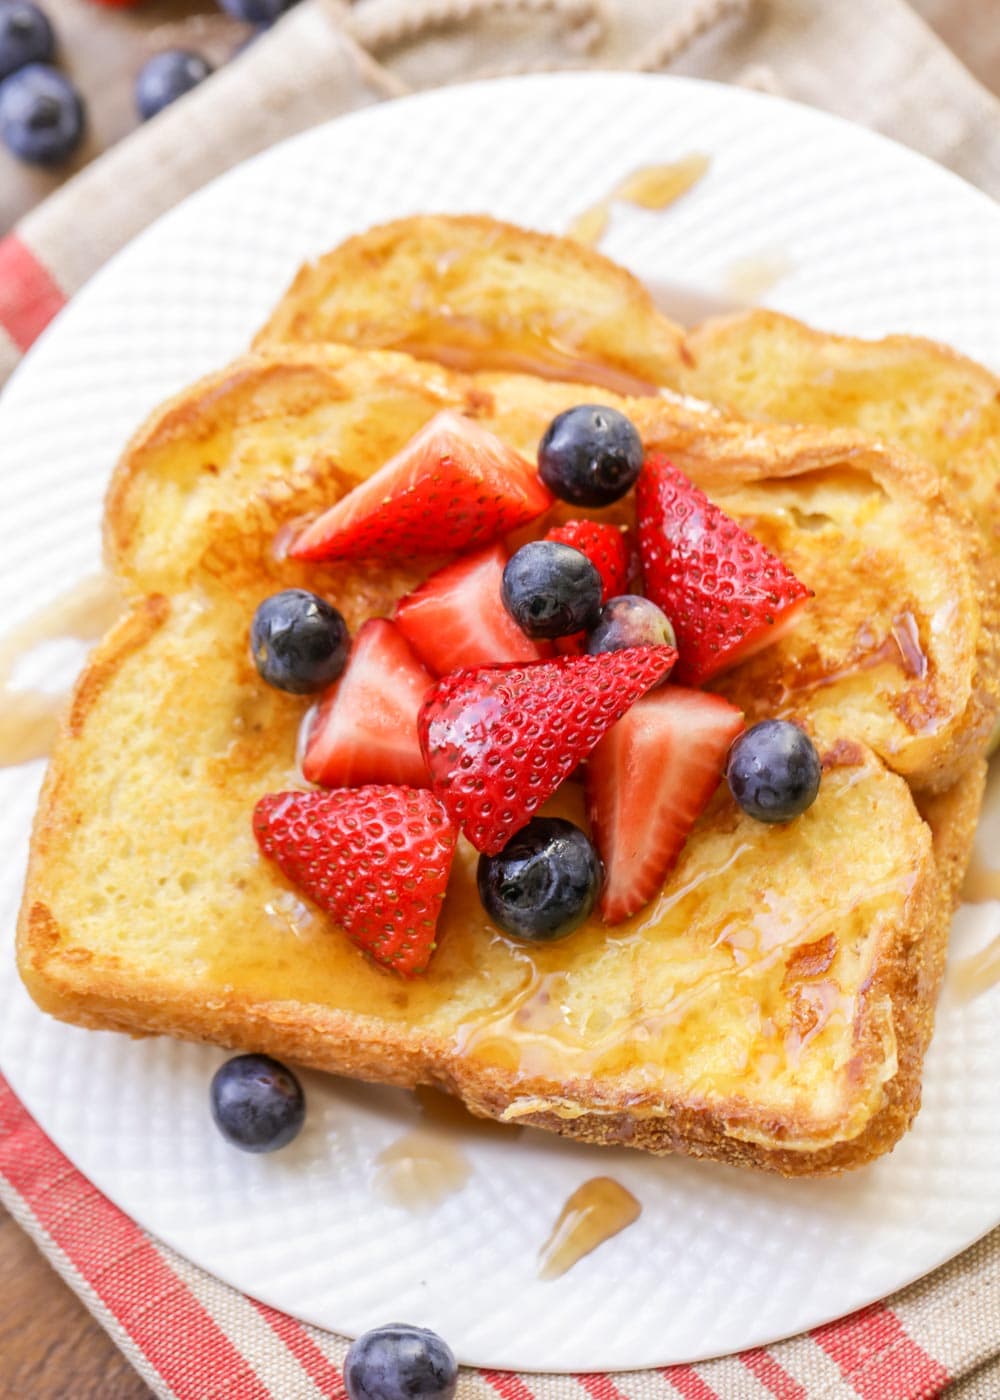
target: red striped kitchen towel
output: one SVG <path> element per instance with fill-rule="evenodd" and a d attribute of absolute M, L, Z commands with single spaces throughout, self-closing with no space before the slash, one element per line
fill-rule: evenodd
<path fill-rule="evenodd" d="M 416 73 L 403 62 L 395 73 L 374 63 L 337 21 L 347 13 L 335 0 L 308 0 L 228 68 L 62 189 L 0 244 L 0 384 L 82 281 L 128 238 L 209 178 L 273 141 L 328 117 L 398 92 Z M 159 1396 L 183 1400 L 303 1400 L 344 1396 L 340 1369 L 348 1342 L 262 1306 L 198 1269 L 152 1238 L 108 1201 L 53 1145 L 0 1077 L 0 1198 Z M 609 1375 L 545 1376 L 469 1370 L 462 1374 L 460 1396 L 510 1400 L 769 1400 L 925 1400 L 939 1395 L 1000 1398 L 1000 1234 L 999 1230 L 952 1263 L 882 1304 L 772 1347 L 696 1365 Z M 713 50 L 707 74 L 728 78 L 750 61 L 768 60 L 797 96 L 810 97 L 808 83 L 823 81 L 814 56 L 821 51 L 826 72 L 839 42 L 849 53 L 852 81 L 812 95 L 834 109 L 848 89 L 858 109 L 848 113 L 904 135 L 988 185 L 996 162 L 996 112 L 990 100 L 897 0 L 861 0 L 834 6 L 800 0 L 770 7 L 768 20 L 748 29 L 741 49 L 728 33 L 729 58 Z M 530 6 L 491 0 L 508 27 L 519 8 L 525 25 L 546 13 L 574 24 L 592 14 L 591 41 L 608 11 L 606 0 L 561 0 Z M 614 0 L 637 19 L 679 11 L 681 28 L 666 26 L 654 50 L 666 59 L 703 30 L 685 22 L 682 1 Z M 883 40 L 878 80 L 866 89 L 859 38 L 878 26 Z M 922 75 L 923 95 L 899 82 L 907 100 L 892 106 L 889 61 Z M 479 23 L 489 5 L 434 0 L 434 11 Z M 936 145 L 939 121 L 921 137 L 920 112 L 948 108 L 948 148 Z M 355 37 L 373 40 L 360 23 L 366 15 L 392 10 L 394 0 L 358 5 Z M 698 2 L 729 24 L 750 5 Z M 403 40 L 413 11 L 382 35 L 387 44 Z M 443 43 L 436 35 L 425 62 L 442 61 Z"/>

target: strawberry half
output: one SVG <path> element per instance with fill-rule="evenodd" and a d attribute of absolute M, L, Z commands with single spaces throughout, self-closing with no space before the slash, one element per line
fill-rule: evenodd
<path fill-rule="evenodd" d="M 679 652 L 675 680 L 696 686 L 784 636 L 795 624 L 811 593 L 778 558 L 720 509 L 664 456 L 652 455 L 646 459 L 636 487 L 639 541 L 646 595 L 666 613 L 675 628 Z"/>
<path fill-rule="evenodd" d="M 260 849 L 303 892 L 341 925 L 354 943 L 380 963 L 408 976 L 425 970 L 435 945 L 436 925 L 448 881 L 457 835 L 443 807 L 429 791 L 389 786 L 369 786 L 354 790 L 333 792 L 282 792 L 261 797 L 254 810 L 253 827 Z"/>
<path fill-rule="evenodd" d="M 420 739 L 434 791 L 477 850 L 497 854 L 589 753 L 635 700 L 667 675 L 677 655 L 671 647 L 629 649 L 595 656 L 565 657 L 528 666 L 490 667 L 457 672 L 440 680 L 425 700 L 419 720 Z"/>
<path fill-rule="evenodd" d="M 458 669 L 507 662 L 529 662 L 542 659 L 546 653 L 522 632 L 501 602 L 500 587 L 507 554 L 500 545 L 494 545 L 438 571 L 398 604 L 393 619 L 427 669 L 439 676 Z"/>
<path fill-rule="evenodd" d="M 306 780 L 328 787 L 357 787 L 373 783 L 398 783 L 416 787 L 429 786 L 429 776 L 419 745 L 417 723 L 420 706 L 433 680 L 412 651 L 405 637 L 387 619 L 372 619 L 364 623 L 356 635 L 344 674 L 326 695 L 309 730 L 301 769 Z"/>
<path fill-rule="evenodd" d="M 717 787 L 731 742 L 744 728 L 742 713 L 719 696 L 669 684 L 637 701 L 595 748 L 587 765 L 586 790 L 589 821 L 607 873 L 599 907 L 606 923 L 615 924 L 633 915 L 655 895 L 677 859 L 691 829 Z"/>
<path fill-rule="evenodd" d="M 602 604 L 626 591 L 629 573 L 629 550 L 625 532 L 616 526 L 585 519 L 569 521 L 548 531 L 545 538 L 565 544 L 582 552 L 596 568 L 602 580 Z"/>
<path fill-rule="evenodd" d="M 464 551 L 523 525 L 547 510 L 554 500 L 540 480 L 534 467 L 478 423 L 444 410 L 427 423 L 393 458 L 305 529 L 296 539 L 289 552 L 296 559 L 379 559 Z"/>

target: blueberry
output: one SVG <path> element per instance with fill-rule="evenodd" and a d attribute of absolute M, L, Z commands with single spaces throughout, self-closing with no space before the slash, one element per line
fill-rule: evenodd
<path fill-rule="evenodd" d="M 523 545 L 508 561 L 502 576 L 501 595 L 504 606 L 526 635 L 533 638 L 552 638 L 569 635 L 593 626 L 599 617 L 602 593 L 602 581 L 597 569 L 581 551 L 556 541 L 542 540 Z"/>
<path fill-rule="evenodd" d="M 565 411 L 554 418 L 542 438 L 538 452 L 539 475 L 551 491 L 562 499 L 576 504 L 598 507 L 617 501 L 634 485 L 643 463 L 643 447 L 636 428 L 627 417 L 615 409 L 598 405 L 581 405 Z"/>
<path fill-rule="evenodd" d="M 55 39 L 51 24 L 42 11 L 30 0 L 0 0 L 0 81 L 29 63 L 47 63 L 54 57 Z"/>
<path fill-rule="evenodd" d="M 626 594 L 610 599 L 603 607 L 599 620 L 586 638 L 586 651 L 592 655 L 618 651 L 634 647 L 677 646 L 672 623 L 657 605 L 642 596 Z"/>
<path fill-rule="evenodd" d="M 551 941 L 568 935 L 591 913 L 603 883 L 603 867 L 594 846 L 581 829 L 565 819 L 535 817 L 495 856 L 480 855 L 476 880 L 481 900 L 491 919 L 510 936 L 533 941 Z"/>
<path fill-rule="evenodd" d="M 365 1333 L 351 1345 L 344 1362 L 344 1382 L 349 1400 L 450 1400 L 456 1391 L 458 1370 L 456 1358 L 447 1343 L 433 1331 L 408 1324 L 388 1324 Z"/>
<path fill-rule="evenodd" d="M 143 120 L 151 118 L 212 74 L 212 67 L 202 56 L 189 50 L 171 49 L 156 54 L 147 61 L 139 72 L 135 86 L 135 99 L 137 111 Z"/>
<path fill-rule="evenodd" d="M 772 719 L 757 723 L 733 742 L 727 763 L 726 776 L 733 797 L 742 809 L 757 820 L 774 823 L 786 822 L 799 815 L 812 805 L 817 795 L 821 777 L 821 764 L 815 746 L 802 728 L 791 722 Z"/>
<path fill-rule="evenodd" d="M 289 589 L 268 597 L 258 606 L 252 622 L 250 637 L 253 659 L 262 678 L 274 687 L 296 694 L 305 694 L 322 690 L 339 677 L 345 666 L 349 649 L 349 633 L 342 615 L 322 598 L 306 590 Z"/>
<path fill-rule="evenodd" d="M 225 1139 L 234 1146 L 250 1153 L 270 1152 L 284 1147 L 298 1135 L 305 1119 L 305 1098 L 299 1081 L 291 1071 L 269 1056 L 258 1054 L 245 1054 L 230 1059 L 217 1070 L 211 1082 L 210 1097 L 213 1120 Z"/>
<path fill-rule="evenodd" d="M 270 25 L 292 6 L 297 0 L 218 0 L 221 8 L 238 20 L 257 25 Z"/>
<path fill-rule="evenodd" d="M 27 162 L 42 165 L 56 164 L 68 158 L 80 143 L 84 130 L 84 108 L 79 92 L 69 80 L 55 69 L 40 63 L 32 63 L 18 70 L 0 84 L 0 137 L 15 156 Z"/>

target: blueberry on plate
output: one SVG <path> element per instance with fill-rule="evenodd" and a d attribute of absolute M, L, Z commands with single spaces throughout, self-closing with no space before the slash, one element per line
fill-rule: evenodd
<path fill-rule="evenodd" d="M 0 0 L 0 81 L 30 63 L 48 63 L 55 53 L 55 39 L 52 27 L 47 17 L 32 0 Z"/>
<path fill-rule="evenodd" d="M 261 677 L 273 686 L 291 693 L 306 694 L 324 689 L 340 676 L 346 663 L 349 649 L 349 633 L 342 615 L 321 597 L 303 589 L 289 589 L 270 596 L 257 607 L 251 626 L 250 639 L 253 658 Z"/>
<path fill-rule="evenodd" d="M 478 892 L 486 912 L 499 927 L 512 936 L 531 941 L 551 941 L 567 936 L 587 918 L 597 901 L 603 882 L 603 869 L 598 853 L 584 831 L 565 819 L 535 817 L 496 855 L 480 855 L 477 873 Z"/>
<path fill-rule="evenodd" d="M 456 1358 L 447 1343 L 433 1331 L 408 1324 L 390 1324 L 373 1329 L 359 1337 L 350 1347 L 344 1362 L 344 1382 L 349 1400 L 451 1400 L 456 1391 L 458 1370 Z"/>
<path fill-rule="evenodd" d="M 535 639 L 570 635 L 593 626 L 599 617 L 602 593 L 602 582 L 598 570 L 581 551 L 556 541 L 543 540 L 529 543 L 517 550 L 504 568 L 501 586 L 501 596 L 504 606 L 526 635 Z"/>
<path fill-rule="evenodd" d="M 211 75 L 213 67 L 200 55 L 190 50 L 172 49 L 157 53 L 147 61 L 139 72 L 135 86 L 135 99 L 137 111 L 143 120 L 148 120 Z"/>
<path fill-rule="evenodd" d="M 760 821 L 772 823 L 787 822 L 807 810 L 817 797 L 821 776 L 821 763 L 813 742 L 801 727 L 788 721 L 769 719 L 756 724 L 737 738 L 731 747 L 727 763 L 726 778 L 732 794 L 739 806 L 749 815 Z"/>
<path fill-rule="evenodd" d="M 638 431 L 629 419 L 618 410 L 598 405 L 585 404 L 566 410 L 554 418 L 542 438 L 538 452 L 539 475 L 546 486 L 558 497 L 575 504 L 598 507 L 618 501 L 635 483 L 643 463 L 643 450 Z"/>
<path fill-rule="evenodd" d="M 211 1082 L 210 1095 L 212 1117 L 223 1136 L 232 1145 L 250 1153 L 264 1153 L 283 1148 L 299 1134 L 305 1118 L 305 1098 L 299 1081 L 291 1071 L 271 1057 L 260 1054 L 244 1054 L 228 1060 L 216 1072 Z"/>
<path fill-rule="evenodd" d="M 609 599 L 602 609 L 599 620 L 587 636 L 585 648 L 588 654 L 594 655 L 637 647 L 676 646 L 674 629 L 669 619 L 655 603 L 639 595 L 625 594 Z"/>
<path fill-rule="evenodd" d="M 236 19 L 251 24 L 265 26 L 271 24 L 295 4 L 297 0 L 219 0 L 220 7 Z"/>
<path fill-rule="evenodd" d="M 81 142 L 85 126 L 83 101 L 74 84 L 57 70 L 42 63 L 32 63 L 19 69 L 0 84 L 0 137 L 14 155 L 25 162 L 41 165 L 57 164 L 68 158 Z"/>

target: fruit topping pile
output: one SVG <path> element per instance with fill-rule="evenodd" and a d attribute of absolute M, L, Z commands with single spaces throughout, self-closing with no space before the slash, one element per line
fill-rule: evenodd
<path fill-rule="evenodd" d="M 587 404 L 560 414 L 543 434 L 536 467 L 480 425 L 449 411 L 436 415 L 398 454 L 299 533 L 289 553 L 298 560 L 396 562 L 455 555 L 396 605 L 393 617 L 368 619 L 351 640 L 341 614 L 326 599 L 302 589 L 285 590 L 261 601 L 250 627 L 251 653 L 262 679 L 281 690 L 320 697 L 303 722 L 301 771 L 314 790 L 268 794 L 255 807 L 254 828 L 260 849 L 375 961 L 407 976 L 427 970 L 459 835 L 479 851 L 478 890 L 488 917 L 511 938 L 544 941 L 566 937 L 596 910 L 608 926 L 630 919 L 656 895 L 724 775 L 739 807 L 760 822 L 786 822 L 807 809 L 819 790 L 820 762 L 806 731 L 784 720 L 768 720 L 745 731 L 741 711 L 701 685 L 787 633 L 811 595 L 790 570 L 661 455 L 645 453 L 636 427 L 616 409 Z M 622 500 L 634 488 L 636 553 L 632 531 L 590 514 L 553 527 L 547 516 L 557 497 L 592 512 Z M 574 774 L 583 781 L 589 830 L 539 810 Z M 515 530 L 526 542 L 511 553 L 503 539 Z"/>

